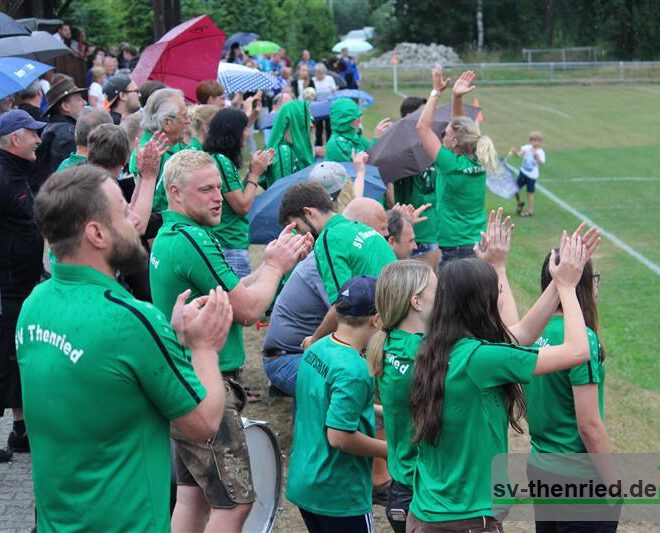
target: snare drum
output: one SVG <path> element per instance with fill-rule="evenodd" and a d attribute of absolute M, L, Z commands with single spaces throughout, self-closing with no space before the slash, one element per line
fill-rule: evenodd
<path fill-rule="evenodd" d="M 254 489 L 256 494 L 256 499 L 243 526 L 243 533 L 269 533 L 273 528 L 279 504 L 282 481 L 282 456 L 276 437 L 264 421 L 255 421 L 242 418 L 249 455 Z"/>

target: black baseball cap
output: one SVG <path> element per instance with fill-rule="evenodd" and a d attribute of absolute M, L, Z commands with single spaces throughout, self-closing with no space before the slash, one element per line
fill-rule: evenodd
<path fill-rule="evenodd" d="M 335 303 L 335 306 L 338 313 L 348 316 L 361 317 L 372 316 L 377 313 L 375 302 L 376 284 L 377 278 L 369 276 L 359 276 L 347 281 L 341 288 L 339 292 L 339 296 Z"/>
<path fill-rule="evenodd" d="M 7 135 L 23 128 L 33 130 L 40 130 L 46 126 L 45 122 L 36 121 L 36 120 L 24 110 L 14 109 L 0 115 L 0 136 Z"/>
<path fill-rule="evenodd" d="M 102 86 L 102 90 L 109 104 L 112 104 L 118 96 L 120 92 L 125 91 L 132 81 L 129 75 L 120 73 L 107 79 Z"/>

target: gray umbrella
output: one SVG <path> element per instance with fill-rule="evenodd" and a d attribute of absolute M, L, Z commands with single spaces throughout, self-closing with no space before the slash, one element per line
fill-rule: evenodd
<path fill-rule="evenodd" d="M 43 31 L 36 31 L 28 36 L 7 37 L 0 39 L 0 57 L 13 56 L 23 57 L 42 62 L 47 62 L 59 56 L 71 53 L 70 49 L 63 43 L 47 32 Z"/>
<path fill-rule="evenodd" d="M 5 14 L 0 12 L 0 37 L 23 36 L 31 35 L 29 30 L 28 30 L 11 17 Z"/>
<path fill-rule="evenodd" d="M 433 162 L 423 148 L 416 130 L 416 124 L 423 109 L 420 108 L 392 125 L 386 132 L 368 151 L 370 157 L 369 164 L 378 167 L 383 181 L 387 184 L 409 176 L 419 174 L 428 168 Z M 433 122 L 432 129 L 439 137 L 451 118 L 451 105 L 445 105 L 436 109 Z M 479 107 L 464 105 L 465 114 L 474 120 L 480 109 Z"/>

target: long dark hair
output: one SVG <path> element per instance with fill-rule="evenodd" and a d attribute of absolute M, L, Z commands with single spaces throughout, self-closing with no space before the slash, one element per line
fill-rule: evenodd
<path fill-rule="evenodd" d="M 208 134 L 204 144 L 204 150 L 209 153 L 219 153 L 225 156 L 231 160 L 237 168 L 240 168 L 242 163 L 243 133 L 248 124 L 248 119 L 244 112 L 233 108 L 225 108 L 217 112 L 210 122 Z"/>
<path fill-rule="evenodd" d="M 590 259 L 584 266 L 581 277 L 576 287 L 576 293 L 579 304 L 583 314 L 586 326 L 597 333 L 599 325 L 598 312 L 596 297 L 596 292 L 594 289 L 594 271 L 592 262 Z M 541 270 L 541 290 L 544 292 L 552 280 L 549 268 L 550 256 L 548 252 L 543 262 Z M 601 359 L 605 360 L 605 350 L 601 344 Z M 557 260 L 559 260 L 559 249 L 555 249 Z M 561 310 L 561 305 L 559 305 L 557 310 Z"/>
<path fill-rule="evenodd" d="M 493 267 L 484 261 L 476 258 L 449 261 L 440 272 L 434 306 L 426 339 L 417 357 L 410 405 L 414 424 L 414 441 L 418 443 L 425 440 L 432 445 L 437 445 L 442 431 L 445 385 L 451 351 L 460 339 L 468 337 L 494 342 L 511 342 L 515 340 L 502 321 L 498 309 L 499 285 L 497 275 Z M 516 432 L 523 433 L 518 421 L 525 414 L 525 403 L 520 385 L 512 383 L 504 386 L 509 423 Z"/>

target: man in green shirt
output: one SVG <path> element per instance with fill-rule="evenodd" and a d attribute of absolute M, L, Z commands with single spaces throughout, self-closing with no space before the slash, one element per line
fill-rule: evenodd
<path fill-rule="evenodd" d="M 166 88 L 155 92 L 150 96 L 144 109 L 144 117 L 142 123 L 144 130 L 140 143 L 140 147 L 144 146 L 154 135 L 158 131 L 166 133 L 170 147 L 161 159 L 159 173 L 156 185 L 152 211 L 159 212 L 167 209 L 167 200 L 162 177 L 165 163 L 176 153 L 186 148 L 185 144 L 182 142 L 184 130 L 189 121 L 187 115 L 185 102 L 182 90 Z M 137 150 L 133 149 L 129 163 L 129 172 L 137 177 Z"/>
<path fill-rule="evenodd" d="M 359 276 L 342 285 L 336 304 L 338 323 L 337 331 L 315 343 L 306 350 L 300 363 L 296 385 L 296 397 L 305 401 L 298 401 L 295 417 L 294 436 L 287 486 L 287 498 L 299 508 L 309 531 L 335 531 L 372 532 L 372 482 L 371 477 L 372 457 L 387 457 L 387 443 L 375 438 L 374 381 L 370 375 L 366 359 L 361 355 L 370 337 L 379 329 L 375 301 L 376 277 Z"/>
<path fill-rule="evenodd" d="M 35 217 L 40 230 L 51 245 L 57 260 L 50 280 L 36 287 L 23 306 L 17 323 L 16 342 L 22 382 L 25 417 L 30 436 L 38 531 L 43 532 L 92 531 L 169 531 L 169 421 L 182 433 L 201 439 L 211 438 L 220 419 L 224 402 L 221 377 L 217 365 L 217 352 L 226 338 L 231 312 L 226 296 L 220 290 L 184 306 L 185 293 L 175 303 L 173 327 L 156 307 L 133 298 L 115 279 L 118 271 L 128 272 L 146 259 L 135 227 L 137 220 L 110 173 L 90 165 L 79 165 L 53 175 L 43 186 L 35 201 Z"/>
<path fill-rule="evenodd" d="M 80 114 L 76 123 L 75 132 L 76 152 L 72 153 L 67 159 L 63 160 L 56 171 L 59 172 L 71 166 L 86 162 L 88 151 L 88 138 L 91 131 L 97 126 L 101 124 L 112 124 L 112 120 L 109 114 L 103 110 L 95 109 L 83 109 Z"/>
<path fill-rule="evenodd" d="M 322 279 L 330 302 L 336 301 L 342 284 L 356 276 L 364 275 L 377 277 L 385 265 L 396 260 L 396 256 L 383 235 L 373 228 L 359 222 L 352 222 L 343 216 L 332 212 L 332 199 L 319 184 L 303 183 L 292 186 L 283 197 L 279 214 L 280 224 L 295 223 L 297 231 L 304 234 L 310 233 L 315 239 L 314 249 L 318 272 Z M 312 343 L 335 330 L 337 326 L 336 313 L 333 305 L 312 337 L 304 340 L 303 349 Z"/>
<path fill-rule="evenodd" d="M 183 150 L 172 157 L 165 166 L 163 179 L 169 202 L 169 210 L 163 212 L 163 224 L 154 242 L 150 260 L 150 283 L 154 304 L 168 315 L 179 293 L 190 289 L 190 298 L 201 297 L 218 284 L 226 291 L 233 310 L 233 323 L 226 343 L 219 355 L 219 365 L 226 379 L 225 389 L 228 396 L 223 421 L 213 441 L 213 446 L 206 446 L 198 440 L 189 439 L 173 430 L 176 447 L 177 479 L 177 504 L 173 517 L 173 529 L 183 531 L 194 530 L 209 512 L 208 530 L 240 531 L 255 498 L 246 443 L 240 419 L 240 412 L 244 403 L 244 391 L 230 378 L 235 378 L 245 359 L 241 326 L 254 323 L 269 306 L 282 278 L 311 248 L 311 238 L 292 234 L 292 226 L 287 227 L 278 238 L 266 247 L 264 263 L 252 274 L 240 280 L 225 260 L 222 247 L 210 230 L 218 224 L 222 209 L 221 176 L 209 153 L 193 150 Z"/>

